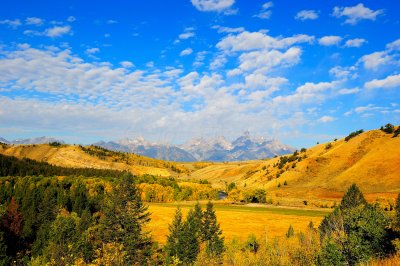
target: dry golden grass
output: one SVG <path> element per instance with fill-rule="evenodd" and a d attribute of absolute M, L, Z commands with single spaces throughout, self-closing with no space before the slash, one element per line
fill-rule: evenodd
<path fill-rule="evenodd" d="M 191 173 L 191 178 L 204 179 L 208 180 L 216 187 L 224 188 L 226 182 L 234 182 L 243 189 L 250 188 L 263 188 L 268 191 L 268 195 L 283 204 L 287 201 L 291 205 L 299 205 L 305 199 L 317 206 L 326 204 L 330 205 L 340 200 L 346 190 L 352 183 L 356 183 L 365 194 L 368 200 L 373 201 L 380 199 L 393 200 L 400 191 L 400 177 L 399 173 L 400 159 L 400 137 L 392 138 L 393 134 L 387 134 L 379 130 L 372 130 L 355 137 L 347 142 L 340 140 L 330 142 L 333 147 L 326 149 L 326 143 L 317 145 L 300 154 L 304 158 L 293 167 L 294 162 L 288 163 L 283 167 L 284 172 L 277 178 L 277 173 L 281 170 L 274 166 L 280 158 L 274 158 L 270 160 L 228 163 L 214 163 Z M 283 187 L 285 181 L 289 184 Z M 280 182 L 281 187 L 277 188 Z"/>
<path fill-rule="evenodd" d="M 177 175 L 178 174 L 166 166 L 175 165 L 175 163 L 167 162 L 133 154 L 127 156 L 129 162 L 112 157 L 106 157 L 102 159 L 85 153 L 79 146 L 71 145 L 63 145 L 60 147 L 55 147 L 45 144 L 39 145 L 12 145 L 5 148 L 0 147 L 0 153 L 21 158 L 29 158 L 34 160 L 47 162 L 51 164 L 67 167 L 79 167 L 105 169 L 128 170 L 137 175 L 150 174 L 152 175 L 168 177 Z"/>
<path fill-rule="evenodd" d="M 291 224 L 296 231 L 305 231 L 310 221 L 311 221 L 317 226 L 323 218 L 329 212 L 325 211 L 308 210 L 292 208 L 269 207 L 265 206 L 231 206 L 216 204 L 214 207 L 216 212 L 217 218 L 223 232 L 223 235 L 228 241 L 234 238 L 242 240 L 247 239 L 248 235 L 252 233 L 258 236 L 261 235 L 270 238 L 284 236 Z M 189 210 L 194 205 L 189 203 L 173 204 L 149 204 L 149 211 L 151 214 L 151 223 L 145 228 L 151 232 L 154 240 L 160 243 L 165 243 L 168 232 L 168 227 L 171 223 L 175 214 L 177 207 L 180 206 L 185 217 Z"/>

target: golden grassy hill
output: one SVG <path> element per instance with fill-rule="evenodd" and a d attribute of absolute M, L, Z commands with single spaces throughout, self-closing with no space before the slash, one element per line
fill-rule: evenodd
<path fill-rule="evenodd" d="M 317 199 L 331 201 L 338 201 L 349 186 L 354 182 L 358 185 L 370 200 L 382 198 L 395 198 L 396 194 L 400 192 L 400 136 L 393 139 L 393 134 L 388 134 L 379 130 L 372 130 L 361 134 L 347 141 L 343 139 L 318 145 L 299 153 L 293 161 L 285 163 L 280 169 L 279 164 L 283 156 L 268 160 L 230 163 L 214 163 L 192 172 L 190 178 L 207 179 L 215 186 L 224 188 L 226 183 L 234 182 L 243 189 L 256 188 L 263 188 L 267 190 L 269 195 L 283 201 L 291 199 L 298 202 L 302 199 Z M 286 155 L 287 159 L 293 155 Z"/>
<path fill-rule="evenodd" d="M 0 153 L 5 155 L 14 156 L 18 158 L 29 158 L 38 161 L 47 162 L 54 165 L 68 167 L 76 167 L 104 169 L 125 170 L 131 171 L 133 174 L 138 175 L 148 174 L 167 177 L 174 176 L 187 172 L 187 169 L 172 162 L 168 162 L 154 159 L 134 154 L 130 154 L 110 151 L 94 146 L 89 146 L 85 147 L 73 145 L 52 146 L 47 144 L 39 144 L 35 145 L 0 145 Z"/>

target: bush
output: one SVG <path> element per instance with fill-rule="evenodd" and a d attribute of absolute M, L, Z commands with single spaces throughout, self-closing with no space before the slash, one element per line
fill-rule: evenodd
<path fill-rule="evenodd" d="M 345 136 L 345 140 L 346 142 L 360 134 L 364 132 L 364 130 L 362 129 L 359 130 L 354 132 L 351 132 L 346 138 Z"/>
<path fill-rule="evenodd" d="M 395 131 L 394 126 L 391 124 L 389 123 L 387 124 L 383 127 L 381 127 L 381 130 L 386 133 L 391 134 Z"/>

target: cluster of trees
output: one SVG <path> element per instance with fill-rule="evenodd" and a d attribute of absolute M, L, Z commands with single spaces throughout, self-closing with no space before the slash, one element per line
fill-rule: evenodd
<path fill-rule="evenodd" d="M 194 209 L 190 210 L 185 221 L 183 219 L 181 210 L 178 208 L 172 223 L 169 227 L 169 233 L 165 247 L 166 257 L 167 264 L 177 264 L 182 263 L 185 265 L 189 265 L 196 261 L 202 247 L 203 247 L 209 256 L 219 258 L 224 250 L 224 239 L 218 223 L 215 212 L 213 209 L 213 205 L 210 201 L 203 212 L 199 204 L 195 205 Z"/>
<path fill-rule="evenodd" d="M 322 245 L 321 250 L 321 255 L 319 259 L 319 263 L 325 265 L 354 265 L 360 262 L 367 262 L 370 258 L 377 257 L 383 257 L 395 251 L 392 242 L 396 236 L 393 225 L 397 224 L 399 220 L 399 211 L 396 215 L 398 216 L 392 222 L 382 209 L 377 205 L 372 205 L 367 203 L 362 193 L 354 183 L 344 196 L 340 205 L 335 208 L 333 212 L 323 219 L 319 228 Z M 400 207 L 399 198 L 397 200 L 398 209 Z"/>
<path fill-rule="evenodd" d="M 360 129 L 360 130 L 352 132 L 347 136 L 346 135 L 345 140 L 346 142 L 355 137 L 359 135 L 365 131 L 362 129 Z"/>
<path fill-rule="evenodd" d="M 69 168 L 51 165 L 46 162 L 40 162 L 26 158 L 21 159 L 11 156 L 7 156 L 0 153 L 0 176 L 31 176 L 35 175 L 52 176 L 70 176 L 70 175 L 91 177 L 95 176 L 100 177 L 120 177 L 124 175 L 124 172 L 115 170 L 104 169 L 84 168 Z"/>
<path fill-rule="evenodd" d="M 395 126 L 389 123 L 387 124 L 386 125 L 381 127 L 380 130 L 381 130 L 386 133 L 389 134 L 393 134 L 393 137 L 397 137 L 400 133 L 400 126 L 395 129 Z"/>

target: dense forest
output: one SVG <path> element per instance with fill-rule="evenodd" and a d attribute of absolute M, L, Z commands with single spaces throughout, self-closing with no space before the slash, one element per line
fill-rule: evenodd
<path fill-rule="evenodd" d="M 92 169 L 68 169 L 26 159 L 22 160 L 1 155 L 1 173 L 6 176 L 0 178 L 0 265 L 185 265 L 355 265 L 392 256 L 400 249 L 400 196 L 394 210 L 385 211 L 377 204 L 368 204 L 362 193 L 356 185 L 351 186 L 338 206 L 316 227 L 311 222 L 306 232 L 297 232 L 291 225 L 284 237 L 268 241 L 250 234 L 246 242 L 235 240 L 226 243 L 211 202 L 203 209 L 198 203 L 184 218 L 179 208 L 170 224 L 167 242 L 162 246 L 152 240 L 151 234 L 144 229 L 150 218 L 145 201 L 158 201 L 200 199 L 212 199 L 216 197 L 216 193 L 207 182 L 189 184 L 170 178 L 161 178 L 147 175 L 136 177 L 127 172 L 107 171 Z M 265 192 L 257 191 L 247 201 L 265 202 Z M 396 257 L 390 260 L 398 262 L 400 258 Z M 228 185 L 233 191 L 235 185 Z"/>

